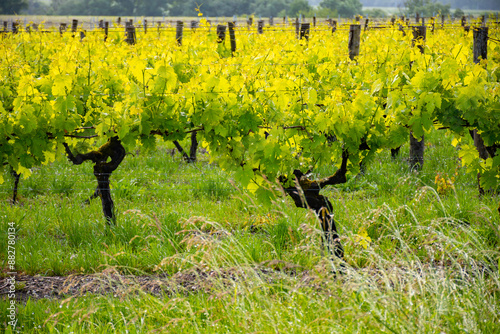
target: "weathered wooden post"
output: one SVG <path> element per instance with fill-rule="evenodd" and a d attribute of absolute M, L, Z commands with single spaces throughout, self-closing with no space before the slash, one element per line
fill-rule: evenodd
<path fill-rule="evenodd" d="M 331 23 L 332 29 L 332 33 L 334 33 L 337 29 L 337 22 L 336 20 L 332 20 Z"/>
<path fill-rule="evenodd" d="M 480 27 L 473 30 L 473 60 L 475 64 L 479 63 L 481 59 L 487 59 L 487 49 L 488 31 L 488 27 Z"/>
<path fill-rule="evenodd" d="M 313 18 L 313 27 L 316 27 L 316 15 L 314 15 Z"/>
<path fill-rule="evenodd" d="M 217 27 L 216 34 L 217 32 L 217 42 L 220 43 L 224 42 L 225 38 L 226 27 L 227 26 L 218 24 Z"/>
<path fill-rule="evenodd" d="M 196 28 L 198 27 L 198 21 L 194 20 L 193 19 L 190 23 L 190 27 L 192 31 L 193 29 L 193 31 L 197 29 Z"/>
<path fill-rule="evenodd" d="M 257 30 L 258 34 L 263 34 L 264 20 L 258 20 L 257 25 Z"/>
<path fill-rule="evenodd" d="M 98 28 L 103 29 L 104 27 L 104 20 L 100 19 L 102 20 L 99 20 L 98 24 Z"/>
<path fill-rule="evenodd" d="M 145 34 L 147 34 L 148 22 L 146 18 L 143 23 L 144 33 Z"/>
<path fill-rule="evenodd" d="M 184 25 L 183 21 L 179 20 L 176 23 L 176 40 L 179 46 L 183 45 L 182 44 L 183 30 L 183 25 Z"/>
<path fill-rule="evenodd" d="M 72 21 L 71 31 L 73 34 L 76 33 L 78 25 L 78 20 L 74 19 Z"/>
<path fill-rule="evenodd" d="M 360 38 L 361 26 L 358 24 L 351 24 L 350 27 L 348 44 L 349 52 L 349 58 L 353 61 L 355 57 L 359 56 L 360 42 Z"/>
<path fill-rule="evenodd" d="M 228 22 L 229 33 L 232 56 L 236 50 L 235 28 L 235 22 Z"/>
<path fill-rule="evenodd" d="M 423 166 L 424 162 L 424 157 L 425 141 L 423 134 L 421 140 L 414 138 L 413 134 L 410 130 L 410 153 L 409 162 L 411 170 L 421 170 Z M 424 47 L 423 43 L 426 38 L 426 26 L 414 26 L 412 32 L 413 32 L 412 47 L 413 47 L 419 42 L 418 47 L 421 53 L 424 53 Z"/>
<path fill-rule="evenodd" d="M 60 34 L 62 35 L 66 30 L 67 24 L 65 23 L 60 23 L 59 30 Z"/>
<path fill-rule="evenodd" d="M 301 23 L 300 28 L 300 39 L 304 38 L 308 41 L 310 33 L 310 23 Z"/>
<path fill-rule="evenodd" d="M 367 30 L 368 28 L 369 23 L 369 19 L 368 18 L 366 19 L 365 20 L 364 30 Z"/>
<path fill-rule="evenodd" d="M 106 21 L 104 24 L 104 32 L 105 34 L 104 41 L 106 41 L 108 37 L 109 25 L 109 21 Z"/>
<path fill-rule="evenodd" d="M 487 26 L 473 29 L 473 60 L 476 65 L 482 60 L 487 59 L 487 50 L 488 30 Z M 473 131 L 474 137 L 474 143 L 479 153 L 480 158 L 486 160 L 489 156 L 481 136 L 477 133 L 477 129 Z"/>
<path fill-rule="evenodd" d="M 118 25 L 121 25 L 121 17 L 118 17 L 117 22 Z"/>
<path fill-rule="evenodd" d="M 297 39 L 299 39 L 300 35 L 300 29 L 299 18 L 297 17 L 295 21 L 295 30 Z"/>
<path fill-rule="evenodd" d="M 133 45 L 136 43 L 136 39 L 135 28 L 131 22 L 127 22 L 126 27 L 126 41 L 129 45 Z"/>

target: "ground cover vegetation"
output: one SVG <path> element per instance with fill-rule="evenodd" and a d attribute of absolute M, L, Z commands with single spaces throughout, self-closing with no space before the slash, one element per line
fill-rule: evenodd
<path fill-rule="evenodd" d="M 2 41 L 2 160 L 21 175 L 18 205 L 11 205 L 13 180 L 7 167 L 2 174 L 2 249 L 7 248 L 7 223 L 18 226 L 16 268 L 25 277 L 67 275 L 88 279 L 102 289 L 64 289 L 48 292 L 51 298 L 39 299 L 29 278 L 17 285 L 19 295 L 28 298 L 17 309 L 22 331 L 89 332 L 124 331 L 137 332 L 182 330 L 188 332 L 286 331 L 291 332 L 411 332 L 448 331 L 495 332 L 498 328 L 499 287 L 498 252 L 499 224 L 497 188 L 498 178 L 498 46 L 489 42 L 488 61 L 473 63 L 472 40 L 463 28 L 437 29 L 423 41 L 412 42 L 412 30 L 389 28 L 363 31 L 361 55 L 349 58 L 347 30 L 324 27 L 312 29 L 308 38 L 298 40 L 293 29 L 268 29 L 262 35 L 239 30 L 235 52 L 207 26 L 186 33 L 180 46 L 172 29 L 137 34 L 136 45 L 123 43 L 123 29 L 113 29 L 104 43 L 102 31 L 88 32 L 81 41 L 74 32 L 7 35 Z M 286 197 L 286 189 L 306 181 L 326 179 L 346 167 L 345 182 L 320 191 L 333 205 L 325 212 L 334 216 L 345 255 L 342 260 L 331 256 L 324 238 L 321 215 L 300 208 L 294 196 Z M 99 198 L 84 204 L 96 187 L 96 171 L 120 160 L 110 176 L 110 192 L 116 203 L 103 221 Z M 189 164 L 172 152 L 174 139 L 186 147 L 191 133 L 196 132 L 201 149 L 197 163 Z M 426 157 L 416 169 L 407 165 L 409 130 L 419 139 L 425 135 Z M 490 156 L 481 159 L 468 130 L 479 132 Z M 122 161 L 107 150 L 119 141 L 127 154 Z M 399 156 L 392 158 L 388 149 L 402 146 Z M 158 282 L 151 291 L 149 285 L 151 277 Z M 484 195 L 478 193 L 477 173 Z"/>

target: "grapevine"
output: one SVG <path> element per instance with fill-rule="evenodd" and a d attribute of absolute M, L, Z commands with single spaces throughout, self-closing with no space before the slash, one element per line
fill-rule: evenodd
<path fill-rule="evenodd" d="M 292 29 L 283 27 L 258 34 L 236 27 L 237 51 L 230 52 L 228 40 L 218 44 L 216 30 L 204 21 L 201 28 L 185 32 L 181 45 L 175 42 L 174 32 L 169 30 L 158 33 L 137 32 L 137 43 L 131 46 L 124 41 L 123 31 L 115 27 L 105 42 L 100 31 L 89 31 L 81 41 L 69 32 L 48 34 L 36 32 L 7 35 L 1 40 L 0 91 L 0 166 L 10 165 L 16 173 L 28 178 L 31 168 L 52 162 L 65 152 L 73 163 L 81 163 L 98 138 L 123 145 L 123 152 L 137 148 L 154 149 L 157 135 L 167 140 L 179 141 L 196 132 L 197 140 L 224 169 L 234 171 L 234 176 L 241 184 L 265 198 L 261 185 L 268 180 L 280 179 L 297 206 L 304 206 L 304 200 L 295 197 L 306 182 L 316 182 L 316 199 L 325 184 L 304 178 L 306 171 L 326 166 L 343 173 L 357 173 L 362 162 L 367 163 L 381 148 L 395 149 L 407 141 L 410 130 L 417 139 L 434 128 L 444 128 L 453 133 L 455 146 L 472 130 L 479 132 L 490 155 L 485 159 L 480 158 L 475 147 L 462 144 L 459 156 L 469 171 L 480 174 L 480 185 L 486 189 L 497 189 L 500 176 L 500 99 L 500 46 L 489 42 L 488 59 L 476 65 L 472 60 L 472 39 L 463 29 L 448 27 L 429 33 L 425 41 L 412 47 L 411 35 L 395 27 L 362 32 L 361 53 L 354 61 L 349 58 L 347 33 L 341 29 L 336 30 L 313 28 L 308 39 L 298 39 Z M 330 225 L 319 207 L 316 212 L 324 224 Z M 491 27 L 490 36 L 498 36 L 498 28 Z M 107 220 L 113 220 L 113 214 L 104 209 Z M 335 227 L 324 227 L 325 231 L 336 232 Z M 117 158 L 112 167 L 116 168 L 121 160 Z M 307 206 L 313 208 L 305 193 Z M 327 198 L 324 207 L 331 209 Z M 98 166 L 100 160 L 90 158 Z"/>

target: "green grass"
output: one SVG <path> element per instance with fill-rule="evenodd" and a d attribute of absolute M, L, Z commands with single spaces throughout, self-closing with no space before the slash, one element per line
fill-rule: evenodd
<path fill-rule="evenodd" d="M 476 177 L 465 173 L 445 131 L 428 134 L 424 169 L 418 173 L 409 171 L 405 160 L 409 149 L 404 145 L 400 157 L 393 160 L 388 152 L 381 152 L 369 163 L 363 175 L 351 176 L 346 184 L 322 190 L 331 200 L 346 256 L 346 266 L 342 275 L 332 275 L 333 264 L 325 255 L 318 223 L 311 213 L 294 207 L 289 198 L 277 198 L 272 206 L 259 203 L 255 197 L 230 183 L 231 175 L 208 162 L 208 157 L 200 154 L 198 164 L 186 164 L 178 155 L 170 156 L 171 144 L 161 144 L 154 152 L 129 155 L 111 178 L 118 222 L 113 228 L 105 225 L 99 199 L 83 204 L 96 187 L 91 164 L 72 166 L 63 157 L 56 163 L 36 170 L 29 179 L 20 181 L 19 205 L 10 205 L 12 178 L 5 172 L 6 182 L 0 186 L 0 249 L 7 249 L 7 223 L 16 222 L 16 272 L 32 275 L 60 275 L 117 272 L 122 274 L 175 276 L 183 273 L 212 272 L 219 273 L 212 278 L 198 276 L 198 281 L 204 288 L 193 291 L 181 288 L 161 295 L 152 295 L 139 291 L 138 286 L 129 286 L 114 295 L 90 295 L 51 300 L 30 300 L 18 303 L 19 330 L 23 332 L 99 333 L 116 332 L 143 333 L 155 330 L 160 332 L 215 333 L 227 332 L 354 333 L 406 332 L 413 333 L 447 332 L 495 333 L 500 330 L 499 230 L 498 196 L 488 194 L 479 198 Z M 454 179 L 454 186 L 438 192 L 434 179 L 437 174 Z M 364 230 L 371 240 L 365 249 L 360 239 Z M 5 253 L 0 252 L 0 262 L 6 273 L 7 261 Z M 333 173 L 333 168 L 316 171 L 318 177 Z M 8 300 L 2 298 L 0 308 L 6 309 Z M 0 326 L 5 326 L 6 317 L 1 312 Z"/>

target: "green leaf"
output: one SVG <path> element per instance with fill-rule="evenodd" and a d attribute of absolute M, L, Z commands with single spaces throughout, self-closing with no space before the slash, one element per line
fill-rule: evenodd
<path fill-rule="evenodd" d="M 70 88 L 72 84 L 72 78 L 70 75 L 66 74 L 60 74 L 55 77 L 54 80 L 52 87 L 52 94 L 55 96 L 65 96 L 71 90 Z"/>

